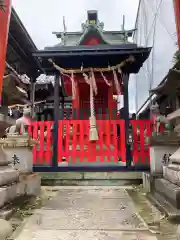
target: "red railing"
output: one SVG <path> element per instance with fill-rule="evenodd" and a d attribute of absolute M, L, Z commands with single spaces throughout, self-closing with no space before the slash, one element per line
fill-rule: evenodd
<path fill-rule="evenodd" d="M 63 128 L 66 133 L 63 138 L 59 137 L 58 146 L 58 162 L 62 162 L 64 156 L 68 162 L 73 162 L 73 163 L 77 161 L 82 162 L 98 162 L 96 161 L 102 162 L 106 161 L 108 162 L 112 161 L 118 162 L 118 155 L 125 163 L 125 138 L 124 134 L 121 134 L 120 139 L 121 137 L 120 146 L 118 149 L 117 130 L 117 124 L 120 128 L 124 129 L 124 121 L 118 120 L 120 121 L 97 120 L 97 124 L 99 136 L 99 140 L 95 142 L 89 141 L 89 120 L 73 120 L 69 121 L 65 120 L 66 121 L 59 121 L 59 129 L 58 136 L 61 136 L 63 132 Z"/>
<path fill-rule="evenodd" d="M 93 142 L 89 141 L 89 120 L 60 120 L 58 128 L 58 143 L 53 143 L 52 133 L 51 128 L 53 123 L 52 121 L 38 122 L 33 122 L 30 130 L 29 130 L 33 138 L 39 141 L 38 146 L 33 146 L 33 160 L 34 164 L 50 164 L 53 153 L 53 145 L 58 144 L 57 159 L 58 162 L 66 161 L 72 164 L 86 162 L 117 162 L 119 161 L 126 162 L 126 154 L 125 131 L 125 124 L 124 120 L 97 120 L 97 125 L 99 137 L 99 141 Z M 132 137 L 131 150 L 134 164 L 149 162 L 149 145 L 145 141 L 145 136 L 151 136 L 152 132 L 152 121 L 140 120 L 131 120 L 132 131 L 129 132 Z M 117 130 L 117 129 L 119 129 L 119 134 Z"/>
<path fill-rule="evenodd" d="M 132 130 L 132 135 L 133 139 L 132 150 L 133 162 L 136 163 L 145 163 L 150 162 L 150 147 L 148 143 L 146 141 L 146 137 L 148 137 L 152 135 L 152 128 L 153 122 L 149 120 L 131 120 Z M 139 135 L 138 133 L 139 130 Z"/>

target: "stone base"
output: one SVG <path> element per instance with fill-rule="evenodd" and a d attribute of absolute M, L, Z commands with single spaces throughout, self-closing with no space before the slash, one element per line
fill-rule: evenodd
<path fill-rule="evenodd" d="M 4 151 L 6 155 L 7 159 L 8 162 L 12 162 L 11 167 L 20 171 L 20 173 L 25 173 L 32 172 L 33 170 L 33 162 L 32 149 L 31 149 L 27 147 L 16 147 L 12 148 L 10 147 L 6 147 L 5 146 Z"/>
<path fill-rule="evenodd" d="M 167 166 L 163 166 L 163 175 L 164 179 L 165 179 L 178 186 L 180 186 L 180 165 L 174 164 L 170 164 Z"/>
<path fill-rule="evenodd" d="M 175 208 L 180 209 L 180 187 L 174 184 L 169 182 L 168 180 L 164 179 L 160 178 L 162 179 L 155 179 L 154 184 L 154 191 L 158 193 L 166 199 L 166 201 L 170 202 Z"/>
<path fill-rule="evenodd" d="M 36 173 L 32 173 L 34 174 L 24 175 L 26 176 L 21 176 L 20 181 L 25 182 L 25 195 L 30 196 L 38 196 L 40 194 L 41 188 L 41 179 L 40 174 Z"/>
<path fill-rule="evenodd" d="M 161 146 L 151 146 L 150 149 L 150 163 L 151 173 L 154 174 L 154 173 L 157 174 L 163 173 L 163 158 L 165 154 L 172 154 L 180 147 L 178 146 L 171 146 L 163 145 Z"/>
<path fill-rule="evenodd" d="M 41 179 L 39 174 L 28 174 L 30 175 L 20 176 L 20 177 L 19 181 L 8 186 L 1 187 L 0 190 L 0 206 L 1 208 L 4 204 L 9 202 L 20 196 L 25 196 L 23 195 L 32 196 L 37 196 L 40 194 L 41 188 Z"/>

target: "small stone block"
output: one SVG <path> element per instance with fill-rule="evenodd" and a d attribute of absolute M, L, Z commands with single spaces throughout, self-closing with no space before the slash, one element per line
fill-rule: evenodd
<path fill-rule="evenodd" d="M 26 179 L 26 183 L 25 194 L 28 196 L 38 196 L 40 194 L 41 188 L 41 178 L 39 174 L 31 174 L 27 176 Z"/>

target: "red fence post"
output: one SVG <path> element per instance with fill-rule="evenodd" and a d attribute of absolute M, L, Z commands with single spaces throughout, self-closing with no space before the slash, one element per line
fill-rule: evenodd
<path fill-rule="evenodd" d="M 125 132 L 125 120 L 120 120 L 120 150 L 122 162 L 126 162 L 126 147 Z"/>

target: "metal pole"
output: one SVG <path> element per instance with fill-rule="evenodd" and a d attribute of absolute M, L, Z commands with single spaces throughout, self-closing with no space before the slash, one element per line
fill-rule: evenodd
<path fill-rule="evenodd" d="M 129 125 L 130 127 L 129 120 L 129 95 L 128 91 L 129 79 L 129 75 L 127 74 L 126 73 L 123 77 L 124 93 L 124 107 L 123 118 L 125 121 L 125 134 L 126 150 L 126 165 L 127 167 L 131 166 L 132 158 L 131 151 L 131 147 L 129 141 Z"/>

